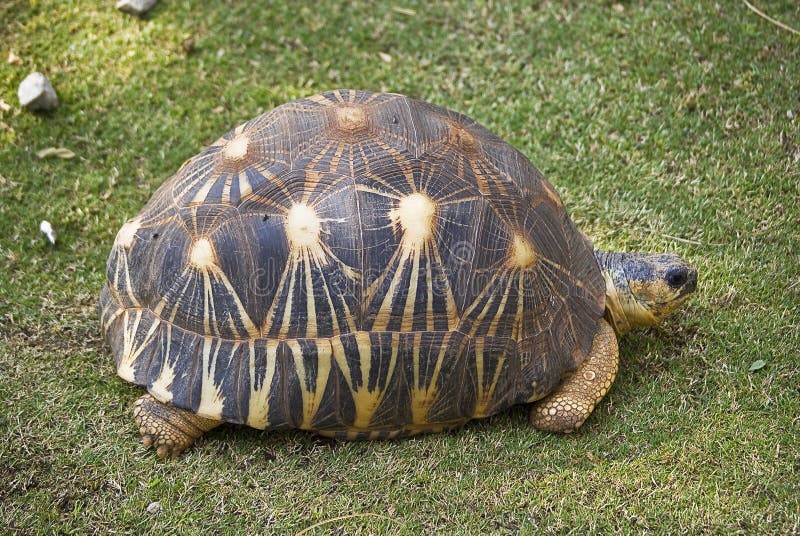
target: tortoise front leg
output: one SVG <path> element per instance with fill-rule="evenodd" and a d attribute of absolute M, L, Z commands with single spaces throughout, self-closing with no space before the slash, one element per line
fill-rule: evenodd
<path fill-rule="evenodd" d="M 142 437 L 142 442 L 146 448 L 154 446 L 160 458 L 176 457 L 189 447 L 204 433 L 220 425 L 221 421 L 205 418 L 188 411 L 158 401 L 151 395 L 147 394 L 137 399 L 134 405 L 134 417 Z"/>
<path fill-rule="evenodd" d="M 618 369 L 618 344 L 615 332 L 607 321 L 601 318 L 590 351 L 581 365 L 570 375 L 548 396 L 534 404 L 530 412 L 530 423 L 539 430 L 569 433 L 579 428 L 610 389 Z"/>

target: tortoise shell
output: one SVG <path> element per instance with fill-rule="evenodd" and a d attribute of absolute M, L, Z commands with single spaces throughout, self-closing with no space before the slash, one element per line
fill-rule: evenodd
<path fill-rule="evenodd" d="M 553 188 L 522 154 L 470 118 L 402 95 L 338 90 L 282 105 L 234 129 L 190 160 L 158 189 L 144 209 L 118 231 L 107 265 L 107 281 L 100 300 L 101 324 L 122 378 L 145 387 L 157 399 L 204 416 L 259 428 L 300 428 L 348 438 L 381 437 L 444 429 L 543 397 L 585 358 L 604 308 L 604 283 L 589 242 L 576 229 Z"/>

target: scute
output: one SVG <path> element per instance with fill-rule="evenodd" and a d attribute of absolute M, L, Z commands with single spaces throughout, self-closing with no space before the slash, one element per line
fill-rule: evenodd
<path fill-rule="evenodd" d="M 205 416 L 262 428 L 299 427 L 347 437 L 387 437 L 449 427 L 542 397 L 586 355 L 604 306 L 604 285 L 590 245 L 575 228 L 555 191 L 521 153 L 466 116 L 399 95 L 339 90 L 283 105 L 234 129 L 190 160 L 156 192 L 145 208 L 120 231 L 107 263 L 107 281 L 100 302 L 101 323 L 123 378 L 146 387 L 156 398 Z"/>

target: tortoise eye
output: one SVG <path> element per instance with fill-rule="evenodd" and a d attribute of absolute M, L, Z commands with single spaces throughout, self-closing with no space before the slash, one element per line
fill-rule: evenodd
<path fill-rule="evenodd" d="M 688 280 L 688 270 L 683 267 L 675 267 L 667 270 L 665 277 L 667 283 L 671 288 L 676 289 L 681 287 L 685 285 Z"/>

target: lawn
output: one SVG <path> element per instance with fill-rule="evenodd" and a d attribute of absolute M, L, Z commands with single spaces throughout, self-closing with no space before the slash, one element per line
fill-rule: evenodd
<path fill-rule="evenodd" d="M 0 1 L 0 165 L 0 532 L 37 533 L 466 533 L 797 533 L 800 529 L 800 96 L 800 37 L 775 26 L 738 1 L 608 2 L 443 2 L 439 3 L 162 1 L 144 19 L 122 14 L 108 1 Z M 630 334 L 621 343 L 621 371 L 612 390 L 578 434 L 563 436 L 532 431 L 524 408 L 468 425 L 456 432 L 391 442 L 337 443 L 300 432 L 269 433 L 230 426 L 213 431 L 181 458 L 165 462 L 140 445 L 130 406 L 142 391 L 118 378 L 98 328 L 97 298 L 105 277 L 105 261 L 118 229 L 185 160 L 238 124 L 283 102 L 339 87 L 394 91 L 468 114 L 523 151 L 556 187 L 577 224 L 603 248 L 676 252 L 691 260 L 701 272 L 698 293 L 684 310 L 660 327 Z M 37 115 L 19 108 L 17 85 L 34 69 L 48 74 L 62 101 L 58 111 Z M 800 8 L 795 0 L 759 0 L 759 9 L 790 26 L 800 29 Z M 50 147 L 67 147 L 76 157 L 39 159 L 35 152 Z M 53 247 L 38 229 L 46 218 L 59 235 Z M 23 63 L 5 61 L 13 50 Z"/>

